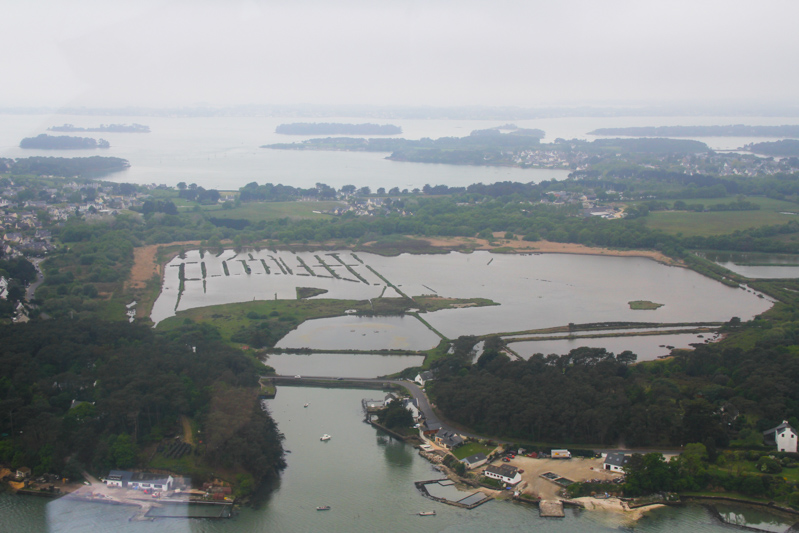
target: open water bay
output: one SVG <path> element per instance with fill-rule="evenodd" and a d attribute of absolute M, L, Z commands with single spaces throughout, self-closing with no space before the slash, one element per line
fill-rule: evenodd
<path fill-rule="evenodd" d="M 19 533 L 114 533 L 118 532 L 153 533 L 205 532 L 210 533 L 289 533 L 318 531 L 368 533 L 444 532 L 448 533 L 519 532 L 538 531 L 546 533 L 587 532 L 615 532 L 632 529 L 644 533 L 719 533 L 729 531 L 699 505 L 655 510 L 637 524 L 628 524 L 622 516 L 605 512 L 567 510 L 564 519 L 541 519 L 536 507 L 494 500 L 472 510 L 460 509 L 426 499 L 415 488 L 413 482 L 439 478 L 440 474 L 410 446 L 391 438 L 363 422 L 361 399 L 383 397 L 379 391 L 290 387 L 280 387 L 274 400 L 267 401 L 268 407 L 286 438 L 283 446 L 292 452 L 286 455 L 288 466 L 278 480 L 265 490 L 258 508 L 245 508 L 230 520 L 178 519 L 158 519 L 152 522 L 128 522 L 133 509 L 107 505 L 0 494 L 1 530 Z M 437 517 L 421 517 L 414 514 L 427 510 L 436 510 Z M 318 441 L 323 432 L 333 436 L 329 442 Z M 331 511 L 317 512 L 318 505 L 331 505 Z"/>

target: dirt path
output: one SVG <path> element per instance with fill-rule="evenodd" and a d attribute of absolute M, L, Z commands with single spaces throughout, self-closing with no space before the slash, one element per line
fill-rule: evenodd
<path fill-rule="evenodd" d="M 139 247 L 134 249 L 134 261 L 126 288 L 131 289 L 141 289 L 146 287 L 146 283 L 156 275 L 160 277 L 162 273 L 162 265 L 157 262 L 156 258 L 159 247 L 180 245 L 193 246 L 198 246 L 202 241 L 183 241 L 185 242 L 169 243 L 168 245 L 160 244 Z"/>
<path fill-rule="evenodd" d="M 193 434 L 190 421 L 185 415 L 181 415 L 181 422 L 183 429 L 183 441 L 193 446 L 194 446 Z"/>

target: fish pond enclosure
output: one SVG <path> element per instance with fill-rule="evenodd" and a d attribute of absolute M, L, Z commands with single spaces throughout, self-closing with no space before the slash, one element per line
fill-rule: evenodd
<path fill-rule="evenodd" d="M 165 269 L 162 289 L 150 317 L 157 323 L 188 309 L 251 301 L 318 299 L 361 302 L 368 311 L 385 298 L 426 298 L 428 302 L 452 299 L 474 299 L 498 305 L 463 303 L 416 315 L 411 307 L 387 316 L 362 316 L 349 309 L 338 316 L 305 321 L 278 341 L 277 347 L 287 349 L 339 350 L 430 349 L 444 337 L 452 339 L 462 335 L 500 334 L 513 341 L 510 347 L 525 359 L 534 353 L 565 352 L 579 346 L 605 346 L 621 352 L 628 341 L 643 360 L 665 355 L 667 346 L 682 347 L 713 337 L 712 329 L 736 316 L 745 321 L 770 308 L 772 301 L 752 291 L 729 287 L 684 268 L 663 265 L 646 258 L 553 254 L 492 254 L 485 252 L 421 255 L 403 254 L 393 257 L 344 250 L 298 252 L 263 249 L 215 253 L 193 250 L 173 259 Z M 636 301 L 654 302 L 650 308 L 629 305 Z M 566 328 L 559 332 L 539 333 L 546 328 Z"/>

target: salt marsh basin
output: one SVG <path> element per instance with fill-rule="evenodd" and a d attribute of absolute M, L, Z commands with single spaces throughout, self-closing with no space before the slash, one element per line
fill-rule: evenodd
<path fill-rule="evenodd" d="M 694 322 L 725 322 L 735 315 L 746 321 L 768 309 L 773 302 L 754 293 L 729 287 L 684 268 L 667 266 L 645 258 L 553 254 L 531 255 L 492 254 L 485 252 L 420 255 L 402 254 L 393 258 L 351 251 L 328 252 L 247 251 L 237 254 L 229 249 L 217 255 L 194 250 L 172 260 L 166 267 L 161 294 L 153 307 L 152 320 L 157 323 L 179 311 L 198 307 L 255 300 L 296 299 L 297 287 L 310 287 L 327 290 L 323 298 L 362 300 L 404 294 L 411 297 L 429 295 L 446 298 L 487 298 L 501 305 L 443 310 L 423 314 L 426 323 L 447 337 L 515 332 L 566 325 L 570 323 L 629 322 L 677 323 Z M 430 349 L 439 339 L 419 321 L 409 317 L 370 317 L 371 328 L 358 332 L 357 317 L 335 317 L 305 322 L 278 343 L 279 347 L 306 347 L 318 349 Z M 635 300 L 651 300 L 665 305 L 655 310 L 632 310 L 627 302 Z M 181 268 L 185 275 L 181 293 Z"/>

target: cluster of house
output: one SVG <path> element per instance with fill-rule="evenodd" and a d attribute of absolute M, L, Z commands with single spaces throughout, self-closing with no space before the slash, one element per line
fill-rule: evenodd
<path fill-rule="evenodd" d="M 81 215 L 88 220 L 116 214 L 121 210 L 141 206 L 146 193 L 120 194 L 114 187 L 95 182 L 80 184 L 73 181 L 63 183 L 58 187 L 47 187 L 37 188 L 29 184 L 17 185 L 12 182 L 9 186 L 0 190 L 0 232 L 3 236 L 0 246 L 7 257 L 30 255 L 43 255 L 53 249 L 50 231 L 45 229 L 46 225 L 66 221 L 70 216 Z M 23 193 L 30 194 L 32 191 L 38 199 L 19 200 Z"/>
<path fill-rule="evenodd" d="M 174 489 L 174 479 L 171 475 L 165 474 L 158 474 L 142 472 L 136 472 L 117 470 L 112 470 L 108 475 L 105 480 L 106 485 L 110 487 L 127 488 L 127 489 L 147 491 L 167 491 Z"/>
<path fill-rule="evenodd" d="M 409 216 L 413 213 L 402 208 L 392 207 L 390 198 L 364 198 L 352 196 L 348 200 L 348 205 L 332 209 L 326 213 L 334 215 L 343 215 L 347 213 L 352 213 L 358 216 L 386 216 L 390 214 L 395 213 L 401 216 Z"/>
<path fill-rule="evenodd" d="M 678 163 L 679 169 L 688 174 L 713 174 L 721 176 L 753 176 L 771 175 L 782 173 L 793 173 L 799 171 L 795 158 L 788 158 L 778 159 L 757 157 L 735 153 L 728 153 L 708 152 L 710 153 L 695 154 L 683 157 Z"/>
<path fill-rule="evenodd" d="M 512 159 L 515 164 L 526 166 L 530 166 L 538 168 L 566 169 L 573 168 L 580 170 L 587 168 L 587 161 L 590 156 L 586 153 L 578 151 L 538 150 L 524 150 L 514 154 Z"/>

